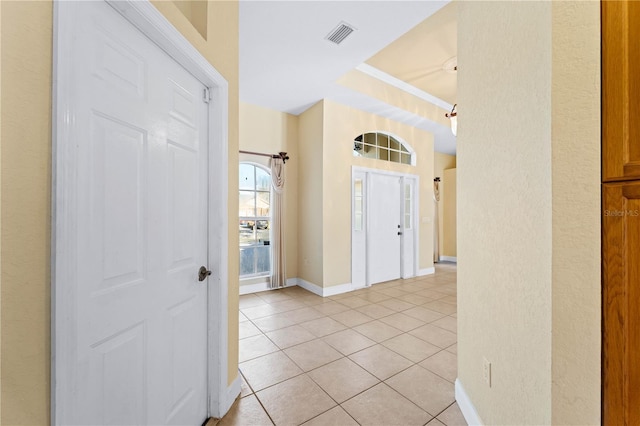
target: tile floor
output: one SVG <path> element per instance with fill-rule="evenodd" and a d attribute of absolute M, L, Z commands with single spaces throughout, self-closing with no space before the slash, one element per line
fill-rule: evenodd
<path fill-rule="evenodd" d="M 419 425 L 440 426 L 467 425 L 454 399 L 454 383 L 456 376 L 456 266 L 452 264 L 438 264 L 434 275 L 379 284 L 370 288 L 326 298 L 322 298 L 298 287 L 240 296 L 240 368 L 243 378 L 241 397 L 219 424 L 224 425 Z"/>

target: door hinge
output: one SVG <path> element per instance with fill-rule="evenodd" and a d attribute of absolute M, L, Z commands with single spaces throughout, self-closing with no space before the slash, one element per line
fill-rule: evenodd
<path fill-rule="evenodd" d="M 203 100 L 205 103 L 209 103 L 211 101 L 212 97 L 210 88 L 205 88 L 203 92 Z"/>

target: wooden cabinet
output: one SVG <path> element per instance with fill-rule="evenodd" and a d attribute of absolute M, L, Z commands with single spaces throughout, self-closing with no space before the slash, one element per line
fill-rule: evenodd
<path fill-rule="evenodd" d="M 603 307 L 603 423 L 607 425 L 640 425 L 640 181 L 620 183 L 611 183 L 603 185 Z"/>
<path fill-rule="evenodd" d="M 603 425 L 640 425 L 640 1 L 601 1 L 602 21 L 602 179 L 603 185 L 602 202 L 603 206 L 602 229 L 602 313 L 603 317 L 602 342 L 602 419 Z"/>
<path fill-rule="evenodd" d="M 602 159 L 603 181 L 608 182 L 621 180 L 640 179 L 640 1 L 603 1 L 601 5 L 602 19 L 602 136 L 603 154 Z"/>

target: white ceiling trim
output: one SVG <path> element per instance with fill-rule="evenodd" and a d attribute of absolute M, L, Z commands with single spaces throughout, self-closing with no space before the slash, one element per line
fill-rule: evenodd
<path fill-rule="evenodd" d="M 379 69 L 365 63 L 362 63 L 356 67 L 357 70 L 379 80 L 406 92 L 434 105 L 448 111 L 453 109 L 453 105 L 420 89 L 397 78 Z"/>
<path fill-rule="evenodd" d="M 363 111 L 399 122 L 434 134 L 434 151 L 454 155 L 456 154 L 456 139 L 451 132 L 450 128 L 425 118 L 421 116 L 349 88 L 339 85 L 335 85 L 325 99 L 332 101 Z"/>

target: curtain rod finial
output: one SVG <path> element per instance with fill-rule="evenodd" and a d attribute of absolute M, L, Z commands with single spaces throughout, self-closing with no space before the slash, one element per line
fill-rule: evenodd
<path fill-rule="evenodd" d="M 286 164 L 286 160 L 289 160 L 290 157 L 288 156 L 286 152 L 279 152 L 279 157 L 284 161 L 282 162 Z"/>

